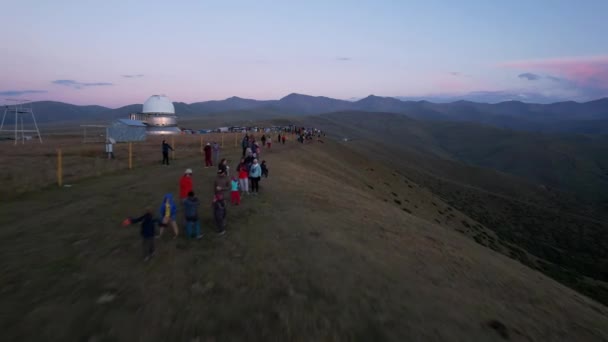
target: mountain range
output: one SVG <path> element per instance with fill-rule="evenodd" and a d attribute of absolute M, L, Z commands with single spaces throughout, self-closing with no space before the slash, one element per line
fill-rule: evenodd
<path fill-rule="evenodd" d="M 460 121 L 477 123 L 506 129 L 545 132 L 562 132 L 588 134 L 608 134 L 608 98 L 582 103 L 570 101 L 547 104 L 539 104 L 516 101 L 509 101 L 492 104 L 460 100 L 448 103 L 436 103 L 423 100 L 419 101 L 406 101 L 396 98 L 371 95 L 356 101 L 349 101 L 320 96 L 312 96 L 293 93 L 278 100 L 257 100 L 232 97 L 224 100 L 189 103 L 174 102 L 177 115 L 186 118 L 236 111 L 251 111 L 252 115 L 261 114 L 283 117 L 320 114 L 341 111 L 357 111 L 396 113 L 422 120 Z M 141 105 L 133 104 L 114 109 L 98 106 L 80 106 L 60 102 L 42 101 L 31 103 L 39 123 L 62 122 L 80 122 L 103 121 L 124 117 L 131 113 L 141 111 Z"/>

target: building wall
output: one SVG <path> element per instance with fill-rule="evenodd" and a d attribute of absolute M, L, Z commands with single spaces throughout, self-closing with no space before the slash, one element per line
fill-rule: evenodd
<path fill-rule="evenodd" d="M 108 137 L 115 139 L 116 142 L 126 142 L 145 141 L 147 132 L 146 127 L 140 126 L 131 126 L 120 123 L 114 123 L 112 126 L 108 127 Z"/>

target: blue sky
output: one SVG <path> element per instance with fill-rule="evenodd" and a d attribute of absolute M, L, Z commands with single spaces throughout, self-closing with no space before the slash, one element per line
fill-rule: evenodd
<path fill-rule="evenodd" d="M 193 102 L 237 96 L 261 99 L 276 99 L 293 92 L 348 99 L 373 94 L 387 96 L 458 95 L 481 91 L 498 91 L 519 94 L 538 94 L 557 99 L 587 100 L 608 95 L 608 1 L 417 1 L 173 1 L 34 1 L 20 0 L 0 5 L 4 14 L 0 24 L 0 42 L 4 48 L 0 58 L 0 98 L 20 96 L 36 100 L 46 99 L 82 104 L 98 104 L 114 107 L 143 101 L 151 94 L 164 93 L 175 101 Z"/>

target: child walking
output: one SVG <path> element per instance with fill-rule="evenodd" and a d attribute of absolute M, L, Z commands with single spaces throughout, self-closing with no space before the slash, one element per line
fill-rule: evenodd
<path fill-rule="evenodd" d="M 236 177 L 233 177 L 231 181 L 231 204 L 235 205 L 239 205 L 241 200 L 240 196 L 239 187 L 239 182 Z"/>
<path fill-rule="evenodd" d="M 173 195 L 171 193 L 167 193 L 164 197 L 160 209 L 161 222 L 160 227 L 159 234 L 156 238 L 160 238 L 162 235 L 166 226 L 171 225 L 173 229 L 174 233 L 174 238 L 178 237 L 178 228 L 177 224 L 176 219 L 177 208 L 173 199 Z"/>
<path fill-rule="evenodd" d="M 259 182 L 261 178 L 261 168 L 259 164 L 257 159 L 254 159 L 253 163 L 249 171 L 249 177 L 251 184 L 251 191 L 253 195 L 257 195 L 259 190 Z"/>
<path fill-rule="evenodd" d="M 226 226 L 226 205 L 223 196 L 222 192 L 216 192 L 216 193 L 213 199 L 213 203 L 214 219 L 216 226 L 216 230 L 218 235 L 224 235 L 226 232 L 225 228 Z"/>
<path fill-rule="evenodd" d="M 240 189 L 243 193 L 248 194 L 249 194 L 249 175 L 248 166 L 243 158 L 237 169 L 238 173 L 239 181 L 240 185 Z"/>
<path fill-rule="evenodd" d="M 269 171 L 267 167 L 266 162 L 264 159 L 261 164 L 262 176 L 266 178 L 268 178 L 268 175 Z"/>
<path fill-rule="evenodd" d="M 154 241 L 155 231 L 155 224 L 159 224 L 161 222 L 153 216 L 152 210 L 148 208 L 142 216 L 135 218 L 128 218 L 123 221 L 123 226 L 127 226 L 133 224 L 141 222 L 141 227 L 140 234 L 142 238 L 142 242 L 143 252 L 144 261 L 148 261 L 155 253 Z"/>
<path fill-rule="evenodd" d="M 184 201 L 184 207 L 186 222 L 186 233 L 187 237 L 195 238 L 200 240 L 203 236 L 201 232 L 200 224 L 198 216 L 198 207 L 200 203 L 198 199 L 195 195 L 193 191 L 190 191 L 187 198 Z"/>

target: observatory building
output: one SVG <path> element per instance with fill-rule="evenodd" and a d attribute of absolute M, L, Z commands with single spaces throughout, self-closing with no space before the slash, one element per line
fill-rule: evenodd
<path fill-rule="evenodd" d="M 142 112 L 130 114 L 129 119 L 142 121 L 147 126 L 146 130 L 148 134 L 164 135 L 167 134 L 178 134 L 182 132 L 177 126 L 177 118 L 173 104 L 165 95 L 153 95 L 144 102 Z"/>

